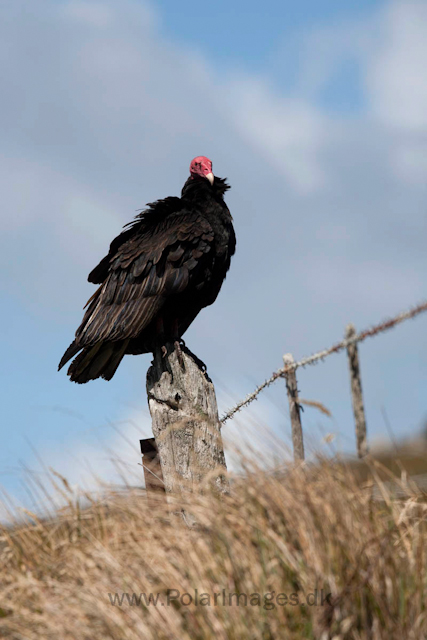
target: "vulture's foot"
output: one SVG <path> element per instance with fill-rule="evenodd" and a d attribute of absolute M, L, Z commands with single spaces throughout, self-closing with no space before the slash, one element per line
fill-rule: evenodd
<path fill-rule="evenodd" d="M 183 349 L 186 354 L 190 356 L 197 365 L 202 372 L 206 374 L 207 370 L 207 367 L 205 363 L 199 358 L 189 349 L 184 345 L 183 344 Z M 181 343 L 183 342 L 182 340 Z"/>
<path fill-rule="evenodd" d="M 180 363 L 181 368 L 184 368 L 184 362 L 181 348 L 181 344 L 179 340 L 176 340 L 174 343 L 175 351 L 178 359 L 179 365 Z"/>

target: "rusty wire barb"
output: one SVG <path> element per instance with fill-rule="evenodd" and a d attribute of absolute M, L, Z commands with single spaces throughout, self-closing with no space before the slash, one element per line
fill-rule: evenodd
<path fill-rule="evenodd" d="M 222 425 L 244 407 L 248 405 L 256 399 L 260 392 L 269 386 L 279 378 L 284 377 L 289 371 L 317 363 L 332 354 L 337 353 L 345 349 L 352 344 L 361 342 L 369 337 L 373 337 L 383 332 L 393 328 L 404 321 L 411 319 L 424 312 L 427 311 L 427 301 L 413 307 L 408 310 L 358 333 L 352 337 L 341 341 L 330 347 L 277 370 L 251 393 L 224 414 L 220 420 Z"/>

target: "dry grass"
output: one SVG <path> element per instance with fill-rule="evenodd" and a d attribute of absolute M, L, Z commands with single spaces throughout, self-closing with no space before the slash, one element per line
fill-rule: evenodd
<path fill-rule="evenodd" d="M 2 530 L 1 555 L 0 637 L 7 639 L 67 640 L 206 639 L 327 639 L 418 640 L 427 636 L 426 603 L 426 503 L 415 491 L 407 500 L 392 500 L 373 467 L 370 475 L 379 482 L 384 501 L 372 500 L 372 490 L 360 487 L 349 467 L 319 461 L 316 467 L 291 469 L 284 474 L 265 473 L 252 468 L 233 481 L 232 495 L 222 498 L 211 495 L 194 497 L 189 508 L 198 524 L 191 530 L 180 516 L 147 502 L 141 491 L 130 490 L 124 495 L 113 492 L 82 510 L 64 482 L 62 490 L 69 503 L 55 518 L 43 521 L 27 513 L 27 521 Z M 158 604 L 132 605 L 125 598 L 122 606 L 111 604 L 109 594 L 160 594 Z M 204 597 L 204 604 L 186 604 L 188 597 L 167 604 L 167 589 Z M 330 601 L 316 607 L 301 603 L 316 590 L 332 594 Z M 245 607 L 243 595 L 229 605 L 229 594 L 235 592 L 249 596 Z M 285 594 L 292 601 L 283 605 L 284 599 L 277 594 Z"/>

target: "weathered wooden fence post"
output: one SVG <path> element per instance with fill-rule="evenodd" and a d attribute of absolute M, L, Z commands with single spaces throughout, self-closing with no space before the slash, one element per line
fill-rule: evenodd
<path fill-rule="evenodd" d="M 352 403 L 355 422 L 358 458 L 362 458 L 368 453 L 366 421 L 363 400 L 359 361 L 357 343 L 354 343 L 347 346 L 347 350 L 350 374 L 351 384 Z M 346 339 L 353 338 L 356 334 L 356 330 L 354 325 L 350 323 L 346 328 Z"/>
<path fill-rule="evenodd" d="M 300 407 L 298 399 L 298 392 L 296 375 L 295 370 L 291 370 L 285 375 L 291 422 L 293 448 L 295 461 L 304 460 L 304 451 L 303 436 L 300 412 Z M 288 353 L 283 356 L 284 365 L 286 366 L 295 363 L 292 354 Z"/>
<path fill-rule="evenodd" d="M 228 491 L 228 483 L 225 476 L 226 466 L 215 392 L 212 382 L 202 370 L 188 349 L 182 348 L 182 365 L 172 344 L 168 344 L 166 356 L 160 349 L 156 350 L 152 364 L 147 373 L 147 392 L 153 432 L 159 454 L 166 493 L 178 493 L 184 491 L 193 491 L 200 488 L 205 477 L 209 476 L 211 485 L 221 492 Z"/>

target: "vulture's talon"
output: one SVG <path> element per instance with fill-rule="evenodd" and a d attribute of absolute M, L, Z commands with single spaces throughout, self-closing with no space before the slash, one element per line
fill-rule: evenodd
<path fill-rule="evenodd" d="M 205 363 L 199 358 L 193 354 L 192 353 L 192 357 L 203 374 L 207 372 L 207 367 Z"/>
<path fill-rule="evenodd" d="M 167 349 L 165 345 L 164 344 L 161 348 L 162 353 L 162 357 L 165 358 L 167 354 Z"/>
<path fill-rule="evenodd" d="M 178 340 L 177 339 L 174 343 L 175 351 L 177 355 L 178 361 L 182 369 L 183 367 L 184 369 L 184 362 L 181 347 L 180 341 Z"/>

